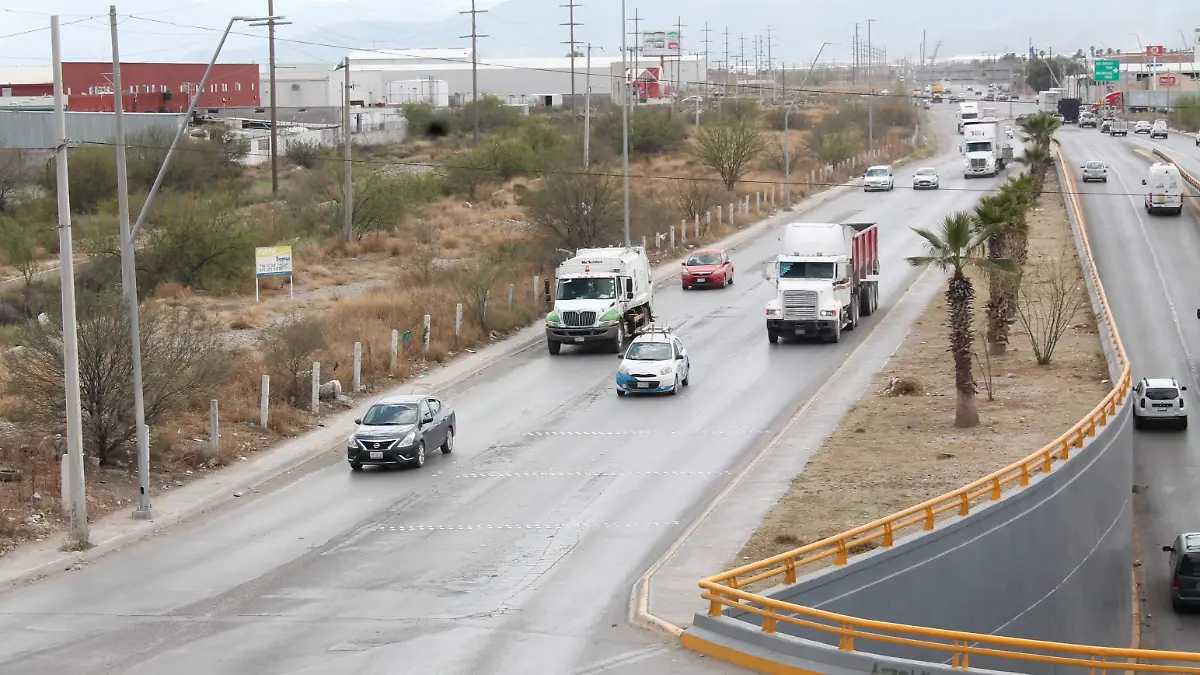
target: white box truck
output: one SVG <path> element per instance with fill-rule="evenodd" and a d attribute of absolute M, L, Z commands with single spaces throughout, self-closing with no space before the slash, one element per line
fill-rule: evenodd
<path fill-rule="evenodd" d="M 581 249 L 571 258 L 561 263 L 556 269 L 553 308 L 547 315 L 545 328 L 549 353 L 556 356 L 564 343 L 573 344 L 606 343 L 612 352 L 619 352 L 627 337 L 633 335 L 652 322 L 653 286 L 649 258 L 641 246 Z"/>
<path fill-rule="evenodd" d="M 957 115 L 958 119 L 958 124 L 957 126 L 959 135 L 963 133 L 963 126 L 966 121 L 978 119 L 980 115 L 978 102 L 961 102 L 959 106 Z"/>
<path fill-rule="evenodd" d="M 993 117 L 986 117 L 964 123 L 964 137 L 960 151 L 964 156 L 964 179 L 979 176 L 995 176 L 1013 161 L 1013 151 L 1001 122 Z"/>
<path fill-rule="evenodd" d="M 800 337 L 822 337 L 828 341 L 839 342 L 842 331 L 856 329 L 860 316 L 869 316 L 877 309 L 879 272 L 878 229 L 875 223 L 788 223 L 782 237 L 782 252 L 773 260 L 766 263 L 765 273 L 776 285 L 776 295 L 766 306 L 767 332 L 770 343 L 777 343 L 781 336 Z"/>

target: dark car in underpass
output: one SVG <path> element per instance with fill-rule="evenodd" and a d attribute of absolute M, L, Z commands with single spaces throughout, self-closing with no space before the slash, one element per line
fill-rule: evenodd
<path fill-rule="evenodd" d="M 439 399 L 429 395 L 399 395 L 381 398 L 370 407 L 362 419 L 354 420 L 358 427 L 347 443 L 347 460 L 352 470 L 361 471 L 365 465 L 388 466 L 412 465 L 419 468 L 425 464 L 428 452 L 439 448 L 444 455 L 452 452 L 457 428 L 455 411 Z"/>
<path fill-rule="evenodd" d="M 1168 553 L 1169 577 L 1171 585 L 1170 594 L 1173 609 L 1179 611 L 1189 608 L 1200 607 L 1200 533 L 1183 533 L 1176 537 L 1172 544 L 1163 546 L 1163 551 Z"/>

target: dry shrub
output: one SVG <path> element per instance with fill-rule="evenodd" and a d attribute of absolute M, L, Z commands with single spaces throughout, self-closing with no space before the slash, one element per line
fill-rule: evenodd
<path fill-rule="evenodd" d="M 898 377 L 894 376 L 884 390 L 885 394 L 891 396 L 907 396 L 920 394 L 924 389 L 918 379 L 910 377 Z"/>
<path fill-rule="evenodd" d="M 22 434 L 6 434 L 0 438 L 0 468 L 16 472 L 7 474 L 4 482 L 0 482 L 0 552 L 9 547 L 14 541 L 44 534 L 40 516 L 34 516 L 35 511 L 56 504 L 60 498 L 59 479 L 59 463 L 56 457 L 53 439 L 38 439 Z"/>
<path fill-rule="evenodd" d="M 293 246 L 293 259 L 295 265 L 312 265 L 326 261 L 329 257 L 325 246 L 321 244 L 311 242 L 307 242 Z"/>
<path fill-rule="evenodd" d="M 159 299 L 174 300 L 181 300 L 186 299 L 192 296 L 192 292 L 184 285 L 178 282 L 170 281 L 158 285 L 155 291 L 154 296 Z"/>
<path fill-rule="evenodd" d="M 362 253 L 379 253 L 387 250 L 391 237 L 390 233 L 381 231 L 371 232 L 363 236 L 359 241 Z"/>
<path fill-rule="evenodd" d="M 460 248 L 462 241 L 460 237 L 452 234 L 444 234 L 440 240 L 440 245 L 443 250 L 448 251 L 456 251 Z"/>
<path fill-rule="evenodd" d="M 393 237 L 388 240 L 386 248 L 389 254 L 394 257 L 405 256 L 409 255 L 413 249 L 413 244 L 409 240 Z"/>

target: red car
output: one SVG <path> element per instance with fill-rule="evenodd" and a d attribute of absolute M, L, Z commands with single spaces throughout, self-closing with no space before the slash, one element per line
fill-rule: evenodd
<path fill-rule="evenodd" d="M 718 286 L 723 288 L 728 285 L 732 285 L 734 281 L 734 270 L 732 262 L 724 251 L 718 250 L 701 250 L 695 252 L 682 264 L 683 268 L 681 276 L 682 288 L 686 290 L 696 286 Z"/>

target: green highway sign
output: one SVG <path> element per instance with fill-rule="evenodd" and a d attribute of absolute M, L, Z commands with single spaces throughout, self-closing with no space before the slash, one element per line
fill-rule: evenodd
<path fill-rule="evenodd" d="M 1119 60 L 1111 59 L 1107 59 L 1101 60 L 1094 60 L 1095 68 L 1094 80 L 1099 82 L 1108 81 L 1118 81 L 1120 72 Z"/>

